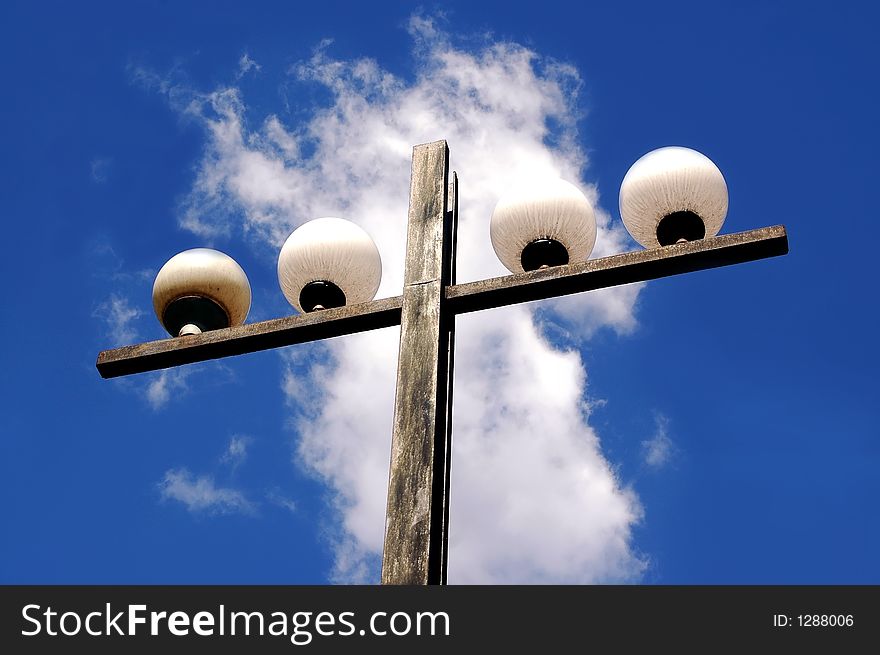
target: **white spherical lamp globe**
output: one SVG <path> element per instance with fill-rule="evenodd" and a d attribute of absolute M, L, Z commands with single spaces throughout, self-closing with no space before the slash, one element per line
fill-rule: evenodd
<path fill-rule="evenodd" d="M 694 150 L 683 147 L 664 147 L 648 153 L 635 162 L 626 174 L 620 188 L 619 203 L 621 216 L 626 228 L 636 241 L 648 249 L 714 236 L 719 232 L 728 211 L 728 189 L 722 173 L 708 157 Z"/>
<path fill-rule="evenodd" d="M 251 289 L 246 275 L 237 262 L 224 253 L 209 248 L 197 248 L 184 251 L 171 258 L 160 270 L 154 282 L 152 297 L 155 312 L 161 323 L 172 336 L 189 335 L 242 324 L 246 318 L 251 304 Z"/>
<path fill-rule="evenodd" d="M 571 183 L 558 178 L 547 178 L 525 184 L 508 193 L 499 200 L 491 216 L 490 225 L 491 242 L 498 257 L 509 271 L 516 273 L 587 260 L 596 241 L 597 228 L 593 207 L 583 193 Z"/>
<path fill-rule="evenodd" d="M 343 218 L 325 217 L 312 220 L 300 226 L 288 237 L 281 250 L 277 266 L 279 283 L 287 300 L 300 312 L 309 312 L 319 309 L 326 309 L 370 301 L 374 298 L 380 284 L 382 267 L 378 249 L 368 234 L 359 226 Z"/>

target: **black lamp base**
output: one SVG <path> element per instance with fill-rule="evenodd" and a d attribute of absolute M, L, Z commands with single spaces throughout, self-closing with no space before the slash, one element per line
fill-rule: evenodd
<path fill-rule="evenodd" d="M 704 222 L 698 214 L 690 211 L 679 211 L 670 214 L 661 219 L 657 227 L 657 239 L 661 246 L 671 245 L 683 241 L 694 241 L 704 238 L 706 233 Z"/>
<path fill-rule="evenodd" d="M 325 281 L 314 281 L 304 286 L 300 293 L 299 300 L 300 305 L 304 312 L 309 312 L 319 309 L 327 309 L 345 306 L 346 302 L 346 298 L 344 292 L 336 285 L 331 282 Z"/>
<path fill-rule="evenodd" d="M 202 332 L 229 327 L 230 322 L 226 311 L 217 303 L 209 298 L 198 296 L 184 296 L 173 301 L 166 307 L 162 317 L 162 322 L 167 331 L 173 336 L 178 336 L 185 325 L 194 325 Z"/>
<path fill-rule="evenodd" d="M 544 267 L 550 267 L 568 264 L 569 258 L 567 249 L 559 242 L 552 239 L 543 238 L 533 241 L 526 245 L 521 254 L 521 264 L 525 272 L 537 270 Z"/>

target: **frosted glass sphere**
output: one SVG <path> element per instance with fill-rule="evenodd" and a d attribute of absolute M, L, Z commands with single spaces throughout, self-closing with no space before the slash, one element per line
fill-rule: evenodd
<path fill-rule="evenodd" d="M 181 252 L 166 262 L 158 273 L 154 283 L 152 297 L 155 312 L 160 321 L 172 336 L 198 333 L 242 324 L 246 318 L 251 304 L 251 291 L 247 276 L 236 261 L 224 253 L 209 248 L 197 248 Z"/>
<path fill-rule="evenodd" d="M 277 266 L 279 283 L 287 300 L 301 313 L 370 301 L 374 298 L 380 284 L 382 267 L 378 249 L 368 234 L 359 226 L 343 218 L 325 217 L 312 220 L 300 226 L 288 237 L 281 250 Z"/>
<path fill-rule="evenodd" d="M 722 226 L 728 210 L 728 189 L 722 173 L 710 159 L 695 150 L 682 147 L 665 147 L 647 153 L 632 165 L 621 184 L 619 199 L 620 214 L 626 228 L 636 241 L 647 248 L 651 248 L 715 236 Z"/>
<path fill-rule="evenodd" d="M 490 224 L 490 236 L 493 247 L 502 264 L 513 273 L 540 268 L 584 261 L 589 257 L 595 243 L 597 231 L 594 210 L 588 199 L 577 187 L 559 178 L 546 178 L 522 185 L 501 198 L 492 213 Z"/>

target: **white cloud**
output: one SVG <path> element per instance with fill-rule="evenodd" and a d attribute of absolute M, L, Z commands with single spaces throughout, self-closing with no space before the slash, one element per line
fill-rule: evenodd
<path fill-rule="evenodd" d="M 131 305 L 128 299 L 114 293 L 105 301 L 98 306 L 93 313 L 94 317 L 104 321 L 107 329 L 106 334 L 114 346 L 126 345 L 136 342 L 139 333 L 133 323 L 143 315 L 142 311 L 136 307 Z"/>
<path fill-rule="evenodd" d="M 146 386 L 146 397 L 148 402 L 154 410 L 158 410 L 165 406 L 173 397 L 181 396 L 188 392 L 188 379 L 191 374 L 191 368 L 162 369 Z"/>
<path fill-rule="evenodd" d="M 206 389 L 235 382 L 235 374 L 233 369 L 223 363 L 215 361 L 210 361 L 167 369 L 147 374 L 147 384 L 136 388 L 143 390 L 147 401 L 153 410 L 160 410 L 170 402 L 183 400 L 193 391 L 202 392 Z"/>
<path fill-rule="evenodd" d="M 630 527 L 642 514 L 634 493 L 621 487 L 601 452 L 598 436 L 589 426 L 585 399 L 586 373 L 577 351 L 559 352 L 544 340 L 525 308 L 510 308 L 460 322 L 456 361 L 464 360 L 469 364 L 456 374 L 454 454 L 452 473 L 454 522 L 450 533 L 450 577 L 459 582 L 487 583 L 504 582 L 585 583 L 630 580 L 640 572 L 641 564 L 629 549 Z M 454 574 L 453 564 L 462 570 Z"/>
<path fill-rule="evenodd" d="M 239 68 L 236 76 L 238 80 L 251 71 L 260 71 L 261 67 L 257 62 L 248 55 L 248 53 L 244 53 L 239 60 Z"/>
<path fill-rule="evenodd" d="M 248 448 L 254 439 L 245 435 L 232 435 L 225 451 L 221 457 L 221 462 L 230 465 L 234 470 L 246 460 L 248 453 Z"/>
<path fill-rule="evenodd" d="M 459 234 L 459 281 L 506 274 L 491 249 L 487 222 L 498 196 L 515 179 L 552 172 L 577 183 L 598 207 L 599 191 L 580 177 L 588 161 L 577 142 L 577 94 L 581 84 L 576 70 L 513 43 L 491 42 L 472 52 L 455 47 L 430 19 L 415 17 L 411 23 L 417 74 L 410 83 L 389 73 L 372 60 L 333 61 L 324 43 L 310 60 L 292 68 L 297 79 L 326 86 L 333 100 L 304 125 L 289 128 L 275 115 L 253 132 L 245 125 L 243 99 L 235 88 L 222 88 L 186 105 L 186 111 L 204 124 L 209 138 L 193 189 L 181 213 L 181 226 L 206 238 L 237 233 L 278 248 L 294 226 L 320 215 L 342 215 L 363 225 L 378 243 L 385 271 L 379 297 L 399 294 L 402 285 L 411 149 L 414 144 L 447 138 L 461 182 L 461 218 Z M 531 304 L 459 318 L 457 343 L 449 581 L 453 582 L 617 582 L 638 579 L 645 564 L 632 548 L 631 528 L 642 516 L 636 494 L 622 486 L 601 451 L 600 439 L 589 423 L 586 395 L 587 376 L 579 352 L 559 350 L 545 338 Z M 292 404 L 299 437 L 296 459 L 329 485 L 340 521 L 335 543 L 335 579 L 345 581 L 375 580 L 383 533 L 398 332 L 390 329 L 335 340 L 318 349 L 293 349 L 284 354 L 289 369 L 283 384 Z M 634 308 L 641 286 L 631 285 L 544 303 L 543 308 L 582 338 L 606 327 L 625 334 L 637 326 Z M 596 255 L 621 251 L 629 240 L 601 209 Z M 168 90 L 171 100 L 187 94 Z"/>
<path fill-rule="evenodd" d="M 275 505 L 293 513 L 297 512 L 297 506 L 295 501 L 283 495 L 276 487 L 266 492 L 266 499 Z"/>
<path fill-rule="evenodd" d="M 159 486 L 162 498 L 175 500 L 184 504 L 189 511 L 196 513 L 204 512 L 209 513 L 253 513 L 254 507 L 241 492 L 228 488 L 217 487 L 212 478 L 205 476 L 195 477 L 187 470 L 183 468 L 168 470 Z"/>
<path fill-rule="evenodd" d="M 643 457 L 646 464 L 653 469 L 658 469 L 662 468 L 668 464 L 674 455 L 675 451 L 675 447 L 671 439 L 668 434 L 668 419 L 662 415 L 657 415 L 655 419 L 655 434 L 649 439 L 641 442 Z"/>

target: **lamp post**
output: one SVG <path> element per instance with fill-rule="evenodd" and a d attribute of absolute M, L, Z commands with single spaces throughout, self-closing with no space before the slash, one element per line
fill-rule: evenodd
<path fill-rule="evenodd" d="M 645 156 L 630 169 L 621 188 L 621 215 L 632 236 L 649 249 L 587 261 L 597 234 L 592 209 L 577 189 L 558 180 L 540 186 L 539 200 L 501 201 L 492 217 L 491 234 L 494 248 L 513 275 L 456 285 L 455 262 L 458 197 L 458 176 L 449 174 L 449 151 L 445 140 L 414 147 L 403 290 L 401 296 L 358 302 L 376 293 L 378 252 L 361 230 L 337 225 L 335 247 L 348 249 L 343 272 L 336 275 L 319 263 L 310 271 L 303 253 L 314 242 L 291 235 L 279 259 L 279 278 L 287 298 L 305 314 L 243 325 L 251 293 L 245 276 L 218 253 L 200 260 L 209 268 L 218 264 L 224 273 L 205 286 L 200 267 L 172 266 L 171 284 L 157 282 L 163 301 L 156 304 L 157 314 L 175 338 L 102 351 L 96 365 L 102 377 L 110 378 L 392 326 L 401 325 L 382 572 L 382 584 L 442 584 L 446 583 L 455 319 L 456 315 L 787 254 L 787 232 L 782 225 L 716 237 L 727 210 L 727 189 L 720 172 L 704 155 L 682 148 L 662 149 Z"/>

